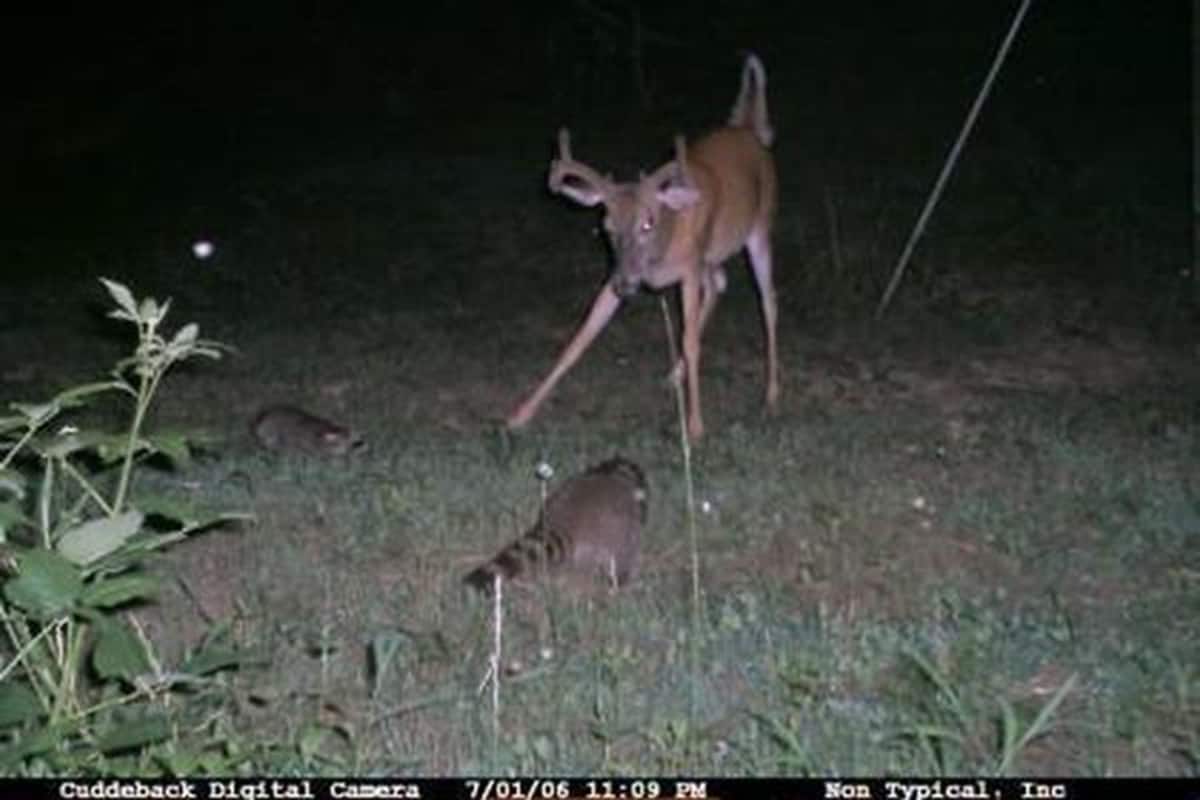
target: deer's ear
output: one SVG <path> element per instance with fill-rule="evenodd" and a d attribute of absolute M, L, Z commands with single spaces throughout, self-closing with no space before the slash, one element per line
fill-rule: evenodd
<path fill-rule="evenodd" d="M 697 203 L 700 197 L 699 191 L 693 187 L 676 183 L 670 183 L 659 189 L 657 195 L 659 201 L 674 211 L 679 211 Z"/>
<path fill-rule="evenodd" d="M 690 178 L 687 167 L 684 142 L 682 137 L 676 137 L 676 158 L 660 167 L 647 180 L 655 189 L 656 200 L 674 211 L 679 211 L 696 204 L 700 198 L 700 192 Z"/>

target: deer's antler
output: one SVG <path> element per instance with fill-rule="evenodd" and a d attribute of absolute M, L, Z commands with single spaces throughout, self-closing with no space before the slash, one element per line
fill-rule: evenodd
<path fill-rule="evenodd" d="M 683 135 L 676 135 L 674 142 L 675 146 L 675 158 L 659 167 L 646 179 L 652 186 L 662 186 L 670 182 L 680 188 L 692 189 L 693 186 L 687 166 L 685 141 Z"/>
<path fill-rule="evenodd" d="M 675 137 L 676 162 L 678 165 L 680 178 L 684 185 L 691 186 L 692 184 L 686 161 L 686 145 L 684 137 L 678 133 Z"/>
<path fill-rule="evenodd" d="M 611 193 L 613 186 L 612 181 L 594 169 L 574 159 L 570 152 L 570 134 L 566 127 L 560 129 L 558 136 L 559 148 L 559 157 L 552 160 L 548 180 L 548 188 L 553 192 L 565 194 L 583 205 L 590 206 L 603 202 Z"/>

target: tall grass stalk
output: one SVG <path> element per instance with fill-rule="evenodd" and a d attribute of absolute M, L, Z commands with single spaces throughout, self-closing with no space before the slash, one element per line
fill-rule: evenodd
<path fill-rule="evenodd" d="M 498 573 L 493 576 L 493 613 L 492 617 L 493 637 L 493 648 L 489 658 L 489 666 L 486 681 L 491 680 L 491 721 L 492 725 L 491 750 L 491 758 L 494 769 L 498 762 L 500 727 L 500 681 L 502 658 L 503 604 L 503 577 Z"/>
<path fill-rule="evenodd" d="M 699 638 L 702 630 L 703 610 L 700 586 L 698 544 L 694 482 L 691 458 L 691 446 L 686 423 L 686 403 L 683 390 L 683 375 L 677 368 L 679 364 L 679 350 L 676 345 L 674 328 L 666 297 L 659 296 L 666 329 L 669 355 L 678 417 L 685 484 L 686 514 L 688 524 L 691 586 L 690 630 L 688 652 L 689 687 L 688 698 L 688 730 L 692 733 L 696 730 L 699 676 Z M 687 748 L 689 760 L 694 754 L 692 740 L 689 736 Z"/>

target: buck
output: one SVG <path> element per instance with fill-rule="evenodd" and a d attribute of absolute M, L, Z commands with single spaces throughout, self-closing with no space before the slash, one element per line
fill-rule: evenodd
<path fill-rule="evenodd" d="M 637 182 L 619 183 L 572 157 L 568 129 L 558 132 L 559 156 L 551 162 L 548 188 L 586 207 L 605 206 L 604 226 L 615 260 L 610 277 L 594 299 L 586 317 L 545 378 L 507 419 L 512 430 L 527 425 L 564 374 L 574 365 L 614 315 L 622 300 L 644 287 L 656 290 L 679 284 L 682 310 L 682 357 L 671 376 L 685 382 L 687 393 L 687 433 L 695 441 L 704 434 L 699 382 L 702 332 L 726 283 L 723 263 L 744 247 L 758 288 L 765 333 L 767 409 L 774 412 L 780 395 L 776 343 L 776 302 L 772 276 L 771 228 L 776 205 L 776 174 L 770 150 L 774 134 L 768 119 L 765 69 L 757 56 L 748 55 L 742 71 L 740 90 L 727 124 L 686 145 L 682 136 L 676 136 L 674 158 Z"/>

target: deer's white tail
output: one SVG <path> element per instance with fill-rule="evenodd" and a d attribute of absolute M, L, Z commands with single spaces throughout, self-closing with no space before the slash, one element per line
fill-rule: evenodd
<path fill-rule="evenodd" d="M 765 69 L 760 59 L 752 53 L 747 56 L 743 70 L 740 91 L 729 118 L 729 126 L 750 128 L 764 146 L 770 147 L 774 138 L 774 132 L 769 120 L 766 99 L 766 78 Z"/>

